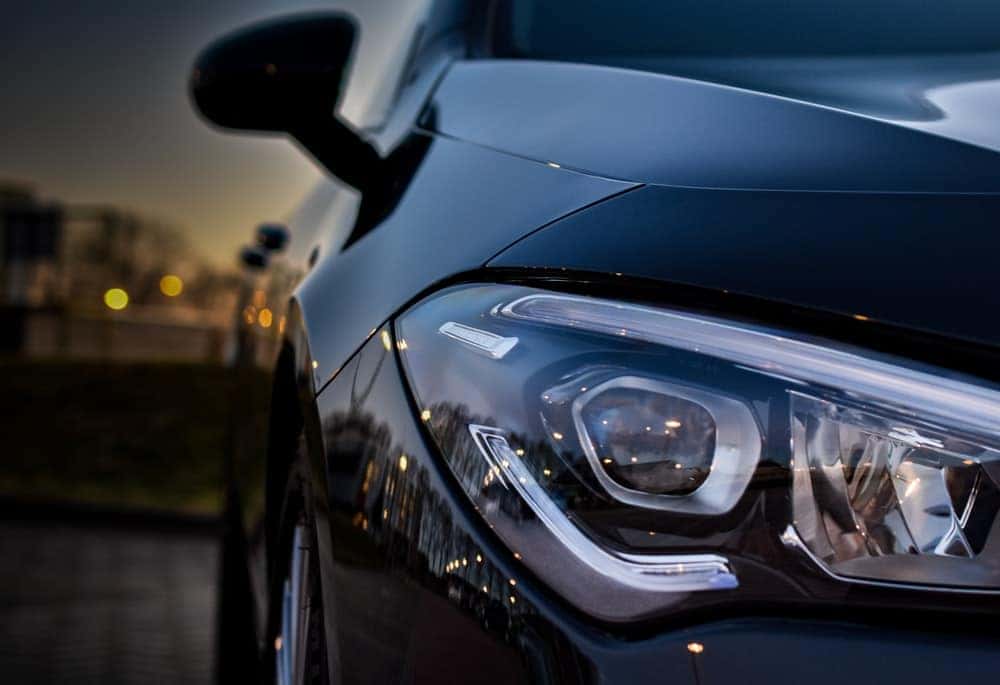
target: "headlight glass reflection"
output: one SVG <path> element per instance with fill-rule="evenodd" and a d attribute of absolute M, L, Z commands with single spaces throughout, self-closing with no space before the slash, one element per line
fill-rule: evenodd
<path fill-rule="evenodd" d="M 631 620 L 706 601 L 721 601 L 734 592 L 745 598 L 794 601 L 810 596 L 841 597 L 848 580 L 918 588 L 987 592 L 1000 588 L 998 459 L 995 449 L 1000 430 L 1000 393 L 993 387 L 826 343 L 700 315 L 506 285 L 466 285 L 444 290 L 411 308 L 396 323 L 403 361 L 421 416 L 456 478 L 484 519 L 524 564 L 578 608 L 608 621 Z"/>
<path fill-rule="evenodd" d="M 1000 544 L 995 531 L 1000 505 L 997 477 L 1000 473 L 1000 453 L 989 445 L 914 422 L 912 417 L 874 412 L 793 392 L 791 405 L 794 460 L 794 526 L 810 550 L 830 571 L 851 577 L 929 585 L 975 588 L 1000 587 L 995 546 Z"/>
<path fill-rule="evenodd" d="M 637 378 L 619 378 L 593 390 L 592 396 L 581 395 L 574 408 L 579 429 L 599 474 L 606 474 L 610 486 L 648 495 L 687 495 L 703 486 L 711 471 L 716 447 L 717 426 L 715 420 L 705 407 Z"/>

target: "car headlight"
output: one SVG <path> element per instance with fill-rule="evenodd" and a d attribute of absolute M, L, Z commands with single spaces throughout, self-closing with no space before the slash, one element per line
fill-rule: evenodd
<path fill-rule="evenodd" d="M 692 597 L 755 599 L 823 594 L 802 584 L 815 576 L 838 587 L 853 582 L 910 590 L 985 593 L 1000 591 L 1000 391 L 936 370 L 734 322 L 680 312 L 515 286 L 467 285 L 447 289 L 417 304 L 397 320 L 398 347 L 422 418 L 458 481 L 488 524 L 523 563 L 576 607 L 606 621 L 633 620 L 690 603 Z"/>

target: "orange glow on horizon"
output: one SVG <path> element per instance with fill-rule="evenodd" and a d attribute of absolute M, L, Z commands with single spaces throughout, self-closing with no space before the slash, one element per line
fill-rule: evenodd
<path fill-rule="evenodd" d="M 182 279 L 175 275 L 171 274 L 166 274 L 160 279 L 159 286 L 161 293 L 168 297 L 176 297 L 182 293 L 184 285 Z"/>

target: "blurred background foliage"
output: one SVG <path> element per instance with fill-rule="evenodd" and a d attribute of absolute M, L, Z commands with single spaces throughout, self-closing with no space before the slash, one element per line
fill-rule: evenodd
<path fill-rule="evenodd" d="M 263 434 L 269 389 L 266 375 L 258 370 L 238 374 L 220 365 L 192 363 L 116 363 L 51 360 L 43 362 L 1 362 L 0 369 L 9 387 L 0 397 L 0 411 L 17 430 L 9 431 L 3 444 L 7 455 L 0 471 L 0 494 L 37 501 L 72 501 L 119 508 L 150 509 L 210 515 L 221 510 L 224 455 L 232 446 L 235 429 L 229 413 L 235 401 L 247 408 L 242 429 Z"/>
<path fill-rule="evenodd" d="M 203 258 L 185 233 L 159 220 L 109 205 L 73 204 L 41 199 L 29 184 L 0 183 L 0 364 L 8 389 L 0 398 L 6 429 L 0 465 L 0 498 L 20 503 L 81 503 L 120 511 L 147 510 L 217 516 L 223 503 L 223 469 L 238 445 L 243 458 L 262 459 L 269 381 L 263 369 L 272 356 L 282 327 L 268 307 L 278 307 L 258 285 L 267 275 L 240 267 L 233 256 L 231 266 Z"/>

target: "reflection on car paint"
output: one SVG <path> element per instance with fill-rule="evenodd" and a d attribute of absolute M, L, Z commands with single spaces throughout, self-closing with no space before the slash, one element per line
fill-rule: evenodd
<path fill-rule="evenodd" d="M 553 638 L 551 627 L 535 619 L 536 611 L 530 598 L 522 594 L 523 582 L 508 569 L 519 564 L 517 557 L 497 561 L 487 542 L 462 513 L 462 499 L 451 496 L 450 484 L 430 460 L 401 384 L 392 346 L 383 344 L 384 333 L 374 336 L 319 397 L 330 504 L 331 547 L 335 561 L 336 612 L 344 674 L 349 680 L 472 678 L 481 682 L 514 682 L 528 678 L 542 682 L 563 681 L 566 669 L 578 670 L 576 663 L 561 663 L 552 649 L 565 641 Z"/>

